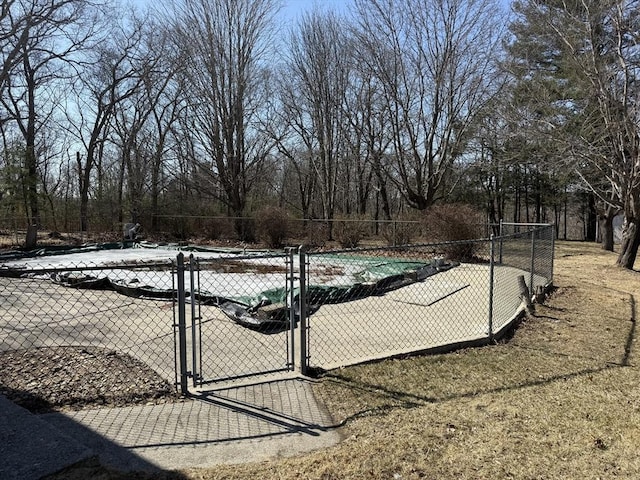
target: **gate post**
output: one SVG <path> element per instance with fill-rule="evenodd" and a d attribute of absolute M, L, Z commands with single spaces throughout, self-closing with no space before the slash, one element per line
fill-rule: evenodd
<path fill-rule="evenodd" d="M 196 348 L 197 342 L 196 320 L 200 320 L 200 315 L 196 313 L 195 274 L 194 276 L 195 258 L 193 254 L 190 254 L 189 259 L 190 287 L 191 322 L 191 341 L 192 363 L 191 369 L 192 383 L 193 387 L 195 388 L 199 379 L 198 371 L 199 372 L 197 360 L 198 349 Z M 199 289 L 199 282 L 198 284 L 198 291 Z"/>
<path fill-rule="evenodd" d="M 177 254 L 177 270 L 176 268 L 177 281 L 178 315 L 179 356 L 180 384 L 180 391 L 182 395 L 188 395 L 188 389 L 187 355 L 186 336 L 186 307 L 185 280 L 184 276 L 185 270 L 183 253 Z"/>
<path fill-rule="evenodd" d="M 304 251 L 304 247 L 300 245 L 299 250 L 299 324 L 298 322 L 299 333 L 298 337 L 299 341 L 298 349 L 299 353 L 298 370 L 302 375 L 307 375 L 308 369 L 307 346 L 307 307 L 306 302 L 307 298 L 306 293 L 306 268 L 307 256 Z"/>
<path fill-rule="evenodd" d="M 294 248 L 290 246 L 287 250 L 287 287 L 287 298 L 289 318 L 289 362 L 288 370 L 294 371 L 296 367 L 295 344 L 295 327 L 296 323 L 295 300 L 295 276 L 294 253 Z"/>

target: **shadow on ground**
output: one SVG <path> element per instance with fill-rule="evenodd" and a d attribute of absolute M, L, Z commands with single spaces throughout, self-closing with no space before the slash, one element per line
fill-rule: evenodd
<path fill-rule="evenodd" d="M 86 426 L 60 414 L 36 415 L 0 396 L 0 437 L 2 441 L 2 452 L 0 452 L 0 477 L 4 480 L 23 480 L 49 478 L 116 478 L 123 473 L 134 471 L 147 472 L 154 478 L 169 478 L 177 480 L 185 478 L 179 474 L 165 472 L 163 468 L 141 457 L 134 452 L 101 435 Z M 106 477 L 107 465 L 114 470 Z"/>

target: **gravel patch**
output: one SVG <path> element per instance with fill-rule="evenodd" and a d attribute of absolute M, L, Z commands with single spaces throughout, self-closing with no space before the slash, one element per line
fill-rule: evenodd
<path fill-rule="evenodd" d="M 36 348 L 0 352 L 0 393 L 15 403 L 34 413 L 43 413 L 101 407 L 118 407 L 131 405 L 165 403 L 175 401 L 178 397 L 174 388 L 147 365 L 128 355 L 113 350 L 93 347 L 54 347 L 50 348 Z"/>

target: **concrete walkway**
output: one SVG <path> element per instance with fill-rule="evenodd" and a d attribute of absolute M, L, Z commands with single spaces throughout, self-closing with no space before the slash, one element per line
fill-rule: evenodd
<path fill-rule="evenodd" d="M 103 465 L 122 471 L 146 471 L 212 467 L 224 463 L 242 463 L 294 455 L 334 445 L 340 441 L 340 436 L 328 414 L 313 395 L 311 381 L 300 377 L 273 379 L 199 393 L 192 399 L 170 404 L 98 409 L 39 415 L 33 415 L 0 396 L 0 479 L 36 479 L 96 455 Z"/>
<path fill-rule="evenodd" d="M 0 479 L 9 480 L 36 479 L 59 470 L 67 466 L 91 457 L 95 454 L 84 445 L 65 433 L 58 430 L 41 418 L 14 404 L 0 395 Z"/>

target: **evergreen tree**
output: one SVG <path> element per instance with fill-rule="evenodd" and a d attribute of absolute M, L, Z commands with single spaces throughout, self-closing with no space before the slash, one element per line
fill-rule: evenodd
<path fill-rule="evenodd" d="M 640 85 L 636 79 L 639 66 L 636 46 L 640 33 L 639 1 L 618 0 L 584 0 L 578 1 L 526 0 L 514 2 L 515 21 L 511 24 L 512 40 L 509 46 L 510 60 L 507 65 L 515 80 L 514 102 L 517 106 L 527 135 L 538 138 L 555 153 L 556 158 L 565 159 L 565 168 L 575 171 L 600 201 L 599 215 L 612 217 L 619 209 L 625 213 L 622 248 L 617 264 L 632 269 L 636 257 L 640 238 L 638 223 L 640 219 L 640 163 L 638 157 L 638 112 L 636 99 Z"/>

